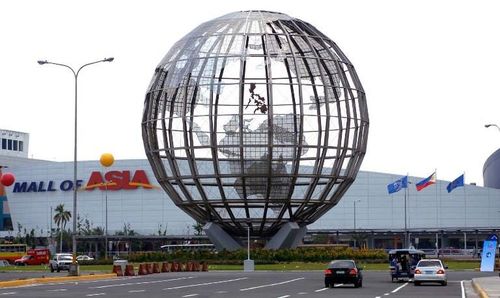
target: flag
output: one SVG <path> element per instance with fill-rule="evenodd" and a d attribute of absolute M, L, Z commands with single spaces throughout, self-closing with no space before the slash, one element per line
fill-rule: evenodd
<path fill-rule="evenodd" d="M 464 174 L 463 174 L 448 184 L 447 189 L 448 193 L 449 193 L 454 189 L 458 187 L 464 186 Z"/>
<path fill-rule="evenodd" d="M 418 192 L 419 191 L 428 186 L 436 183 L 436 172 L 433 173 L 433 174 L 426 178 L 416 184 L 416 188 Z"/>
<path fill-rule="evenodd" d="M 406 176 L 399 179 L 392 183 L 387 185 L 388 193 L 391 194 L 399 191 L 403 188 L 407 188 L 408 182 L 408 176 Z"/>

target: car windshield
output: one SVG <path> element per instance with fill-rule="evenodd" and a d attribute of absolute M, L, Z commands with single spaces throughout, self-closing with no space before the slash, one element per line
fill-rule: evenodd
<path fill-rule="evenodd" d="M 355 266 L 354 262 L 352 261 L 334 261 L 329 264 L 329 268 L 354 268 Z"/>
<path fill-rule="evenodd" d="M 438 261 L 420 261 L 417 266 L 418 267 L 441 267 L 441 263 Z"/>

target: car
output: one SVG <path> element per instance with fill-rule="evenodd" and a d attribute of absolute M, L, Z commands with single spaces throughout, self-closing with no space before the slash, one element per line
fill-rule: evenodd
<path fill-rule="evenodd" d="M 72 254 L 68 253 L 58 253 L 53 256 L 53 257 L 49 262 L 49 267 L 51 272 L 55 271 L 59 272 L 62 270 L 69 270 L 72 263 Z"/>
<path fill-rule="evenodd" d="M 79 261 L 92 261 L 95 259 L 91 257 L 90 257 L 87 255 L 80 255 L 78 256 L 77 256 L 76 260 Z"/>
<path fill-rule="evenodd" d="M 0 260 L 0 267 L 5 267 L 10 266 L 10 263 L 6 260 Z"/>
<path fill-rule="evenodd" d="M 363 277 L 361 271 L 363 269 L 357 266 L 354 260 L 334 260 L 329 263 L 328 268 L 324 271 L 325 279 L 325 287 L 334 287 L 335 284 L 353 284 L 355 288 L 362 287 Z"/>
<path fill-rule="evenodd" d="M 448 267 L 443 264 L 441 260 L 437 259 L 421 259 L 418 263 L 415 269 L 414 276 L 414 286 L 420 286 L 422 282 L 437 282 L 444 286 L 448 285 L 447 284 L 447 277 L 446 270 Z"/>

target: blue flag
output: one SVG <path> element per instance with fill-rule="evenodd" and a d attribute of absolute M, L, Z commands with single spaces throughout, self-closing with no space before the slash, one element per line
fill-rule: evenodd
<path fill-rule="evenodd" d="M 388 193 L 391 194 L 399 191 L 403 188 L 407 188 L 408 186 L 408 176 L 406 176 L 399 179 L 392 183 L 387 185 Z"/>
<path fill-rule="evenodd" d="M 457 178 L 453 181 L 448 184 L 447 189 L 448 193 L 449 193 L 454 189 L 458 187 L 464 186 L 464 174 L 463 174 Z"/>

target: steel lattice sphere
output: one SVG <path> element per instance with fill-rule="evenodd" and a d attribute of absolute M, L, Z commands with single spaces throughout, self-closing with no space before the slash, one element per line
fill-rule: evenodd
<path fill-rule="evenodd" d="M 146 96 L 142 124 L 145 150 L 157 179 L 174 203 L 200 223 L 213 222 L 235 237 L 245 235 L 249 226 L 253 236 L 269 237 L 276 233 L 282 224 L 293 221 L 302 227 L 313 222 L 338 203 L 342 196 L 355 179 L 366 150 L 369 123 L 364 91 L 353 66 L 336 44 L 310 24 L 281 13 L 262 11 L 246 11 L 231 13 L 202 24 L 175 44 L 157 67 Z"/>

